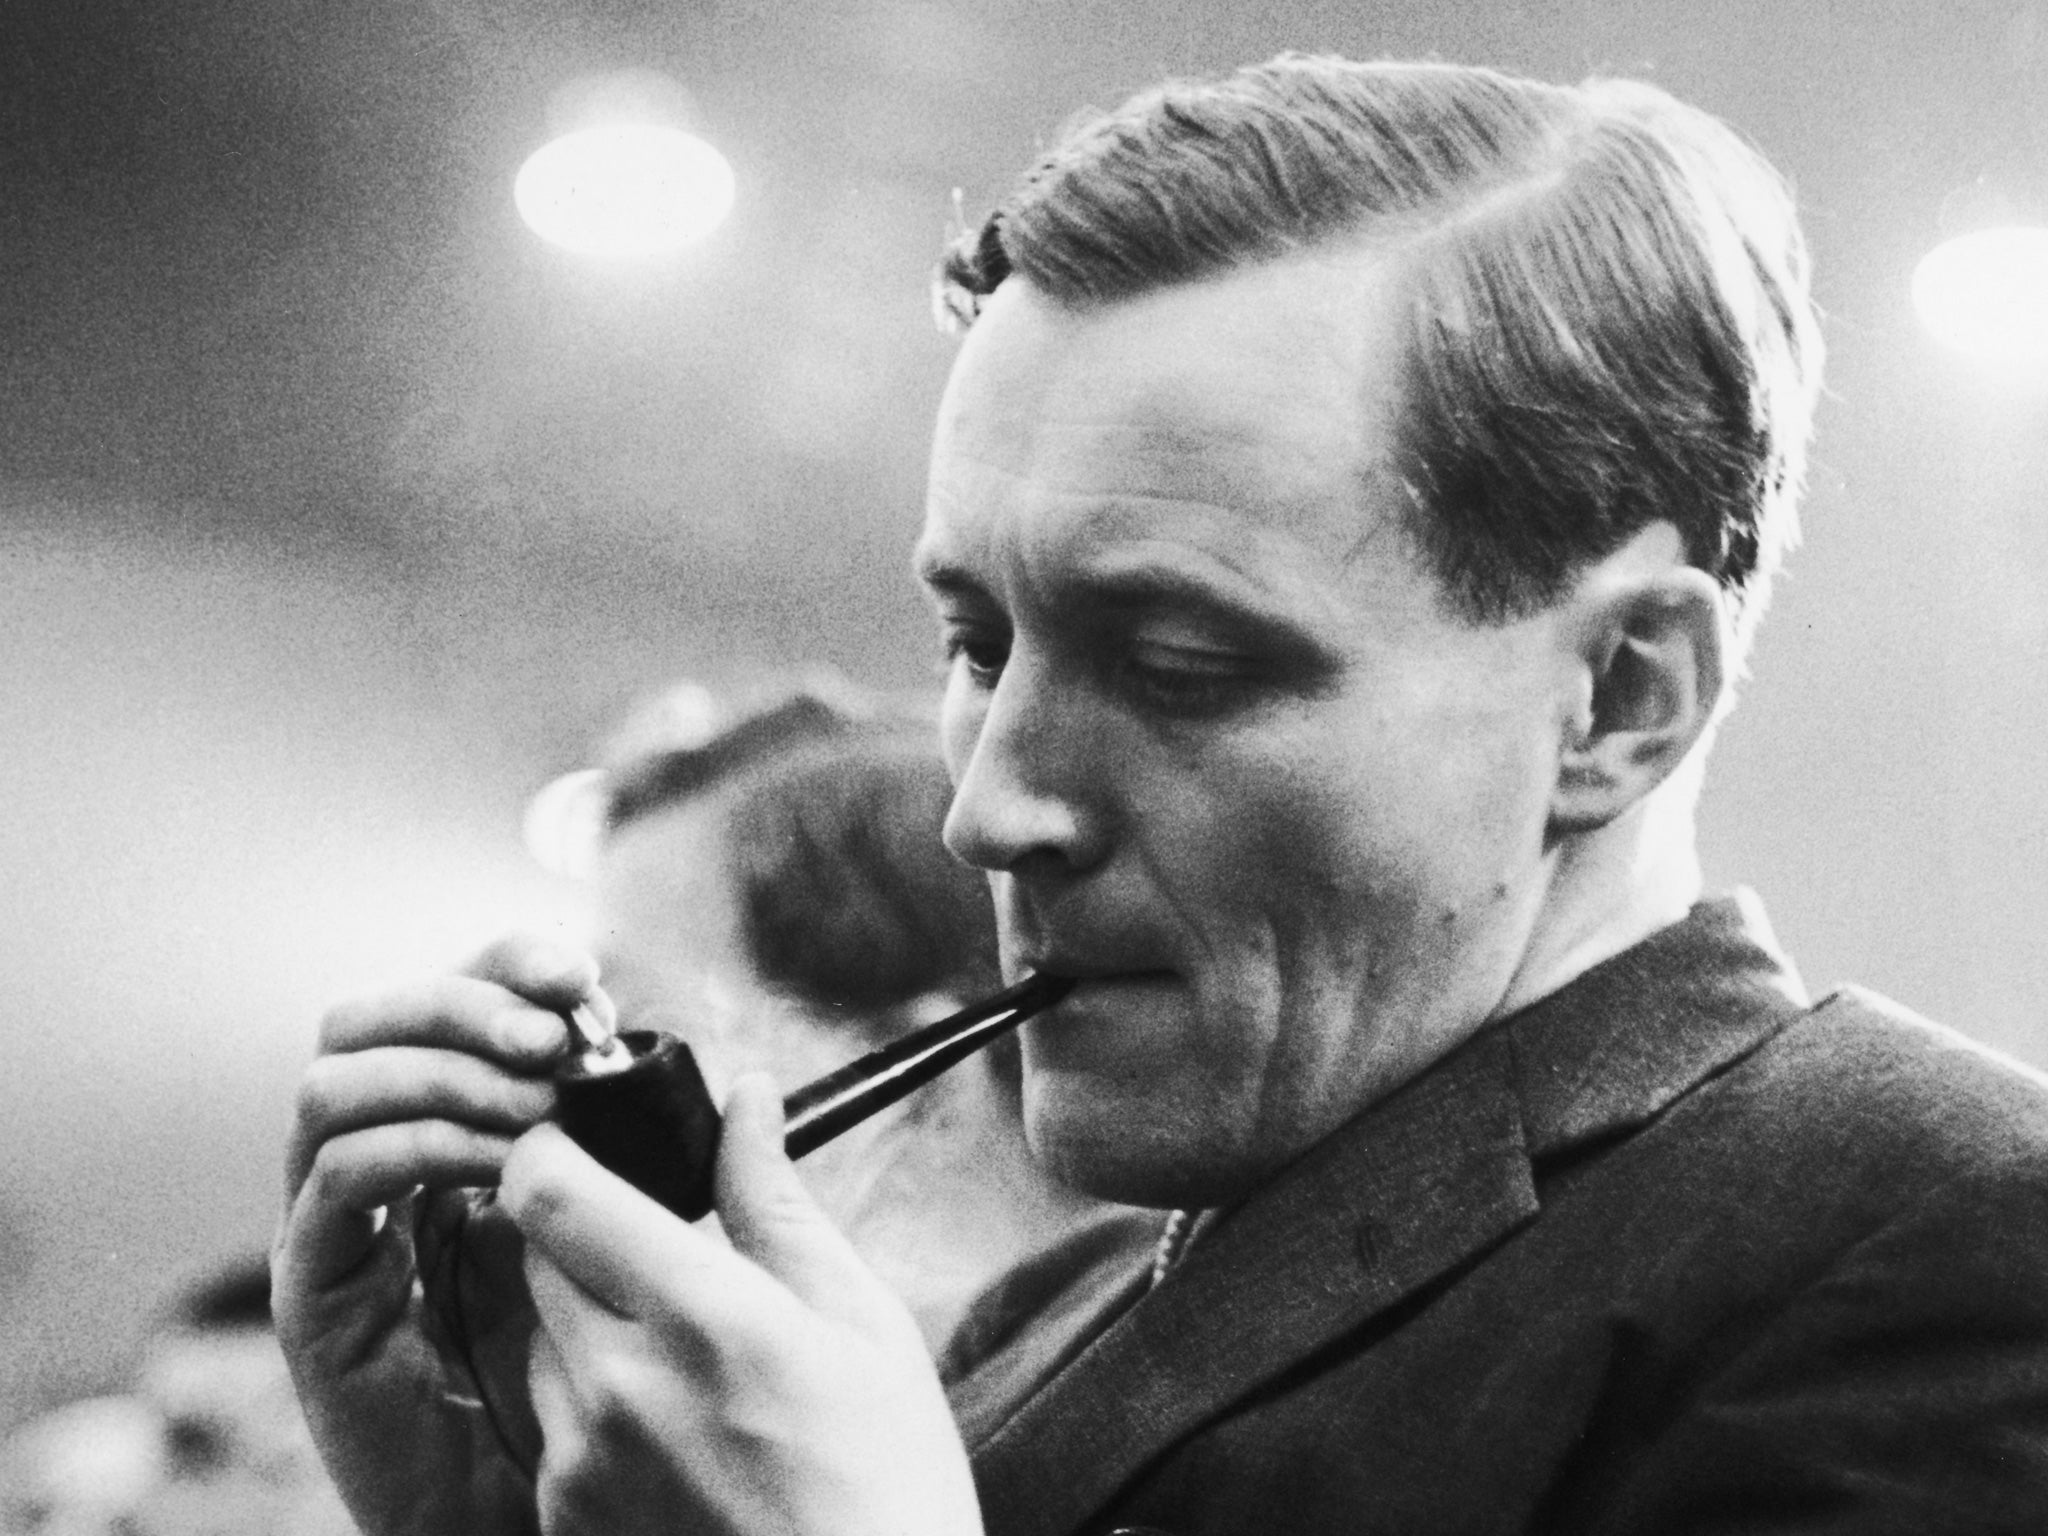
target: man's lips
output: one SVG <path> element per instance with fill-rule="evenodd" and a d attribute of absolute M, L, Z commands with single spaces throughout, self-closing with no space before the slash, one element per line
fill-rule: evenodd
<path fill-rule="evenodd" d="M 1025 972 L 1037 972 L 1064 977 L 1075 982 L 1077 991 L 1096 990 L 1104 987 L 1127 984 L 1155 983 L 1171 979 L 1175 973 L 1162 967 L 1133 964 L 1119 964 L 1083 960 L 1055 954 L 1041 959 L 1026 959 L 1022 962 Z"/>
<path fill-rule="evenodd" d="M 1155 968 L 1091 966 L 1075 968 L 1081 974 L 1059 970 L 1055 959 L 1041 973 L 1072 977 L 1072 990 L 1023 1026 L 1030 1037 L 1038 1041 L 1037 1059 L 1042 1067 L 1063 1061 L 1070 1068 L 1091 1060 L 1099 1047 L 1086 1042 L 1123 1041 L 1128 1049 L 1134 1029 L 1139 1036 L 1153 1036 L 1162 1007 L 1185 1003 L 1175 985 L 1179 979 L 1174 972 Z M 1171 1033 L 1155 1037 L 1162 1046 Z"/>

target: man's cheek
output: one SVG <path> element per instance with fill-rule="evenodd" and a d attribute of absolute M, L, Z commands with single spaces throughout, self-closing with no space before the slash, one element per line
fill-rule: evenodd
<path fill-rule="evenodd" d="M 1397 879 L 1407 863 L 1400 841 L 1382 821 L 1383 805 L 1369 797 L 1332 794 L 1319 782 L 1274 775 L 1250 790 L 1221 798 L 1221 815 L 1201 834 L 1226 901 L 1255 910 L 1271 910 L 1275 900 L 1287 907 L 1334 903 L 1343 904 Z"/>
<path fill-rule="evenodd" d="M 986 701 L 973 689 L 962 668 L 956 664 L 949 671 L 940 709 L 940 738 L 941 756 L 952 783 L 957 787 L 972 757 L 986 709 Z"/>

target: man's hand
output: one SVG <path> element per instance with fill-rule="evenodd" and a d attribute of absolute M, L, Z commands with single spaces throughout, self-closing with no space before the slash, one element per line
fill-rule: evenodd
<path fill-rule="evenodd" d="M 686 1225 L 598 1165 L 551 1125 L 522 1136 L 505 1167 L 501 1200 L 526 1237 L 526 1273 L 542 1322 L 533 1353 L 532 1397 L 545 1437 L 537 1500 L 547 1536 L 638 1536 L 642 1533 L 815 1533 L 819 1536 L 979 1536 L 981 1524 L 968 1462 L 917 1326 L 808 1196 L 782 1151 L 781 1107 L 768 1078 L 744 1077 L 727 1100 L 716 1195 L 723 1232 Z"/>
<path fill-rule="evenodd" d="M 476 1401 L 480 1393 L 515 1419 L 525 1412 L 523 1372 L 496 1365 L 491 1382 L 475 1382 L 432 1343 L 417 1293 L 412 1208 L 420 1193 L 495 1185 L 515 1138 L 549 1113 L 554 1093 L 546 1074 L 567 1047 L 567 1028 L 553 1009 L 587 1001 L 604 1008 L 593 963 L 542 941 L 509 939 L 479 957 L 467 973 L 333 1011 L 323 1022 L 319 1055 L 303 1079 L 288 1145 L 284 1215 L 273 1248 L 273 1312 L 314 1437 L 354 1516 L 369 1536 L 430 1536 L 534 1529 L 533 1487 Z M 470 1338 L 504 1339 L 526 1304 L 516 1234 L 501 1227 L 465 1244 L 461 1262 L 503 1272 L 471 1275 L 462 1293 L 508 1313 L 467 1319 Z"/>

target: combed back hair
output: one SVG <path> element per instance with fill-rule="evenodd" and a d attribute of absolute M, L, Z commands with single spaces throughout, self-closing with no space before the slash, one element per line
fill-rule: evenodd
<path fill-rule="evenodd" d="M 1168 83 L 1070 128 L 980 225 L 955 238 L 937 273 L 941 313 L 963 328 L 1011 273 L 1069 307 L 1103 305 L 1305 251 L 1345 246 L 1384 254 L 1397 283 L 1404 330 L 1403 404 L 1390 464 L 1412 534 L 1456 609 L 1474 622 L 1501 622 L 1545 607 L 1584 569 L 1660 519 L 1676 526 L 1690 559 L 1728 593 L 1739 658 L 1765 601 L 1771 574 L 1792 540 L 1821 356 L 1803 243 L 1786 186 L 1759 154 L 1722 123 L 1646 84 L 1609 79 L 1563 88 L 1477 68 L 1286 55 L 1214 81 Z"/>
<path fill-rule="evenodd" d="M 992 908 L 984 877 L 950 857 L 940 838 L 952 791 L 937 748 L 936 722 L 921 715 L 851 710 L 840 700 L 801 691 L 742 717 L 706 741 L 654 753 L 614 773 L 606 817 L 609 833 L 675 805 L 716 793 L 722 805 L 721 845 L 735 895 L 741 942 L 758 979 L 773 990 L 824 1008 L 876 1014 L 938 991 L 964 995 L 994 989 L 999 977 Z"/>

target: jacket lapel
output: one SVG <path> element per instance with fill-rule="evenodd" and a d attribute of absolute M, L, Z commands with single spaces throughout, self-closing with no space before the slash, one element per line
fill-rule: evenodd
<path fill-rule="evenodd" d="M 1072 1530 L 1150 1460 L 1255 1387 L 1499 1241 L 1537 1212 L 1511 1049 L 1499 1032 L 1479 1040 L 1351 1123 L 1203 1236 L 1166 1280 L 1116 1321 L 1047 1386 L 971 1449 L 989 1536 L 1055 1536 Z"/>

